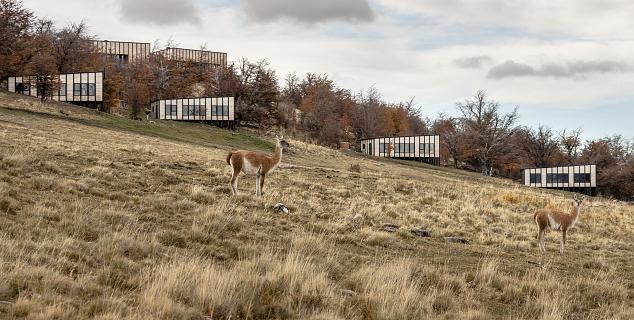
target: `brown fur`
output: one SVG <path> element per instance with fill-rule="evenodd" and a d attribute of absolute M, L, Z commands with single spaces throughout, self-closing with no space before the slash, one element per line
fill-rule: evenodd
<path fill-rule="evenodd" d="M 237 195 L 237 178 L 240 172 L 244 172 L 247 175 L 256 175 L 256 195 L 261 196 L 265 178 L 267 174 L 273 170 L 281 161 L 283 151 L 289 144 L 281 137 L 276 137 L 277 141 L 274 153 L 270 156 L 264 154 L 260 152 L 256 152 L 243 150 L 233 151 L 228 154 L 226 160 L 228 164 L 232 167 L 232 176 L 229 183 L 233 194 Z"/>
<path fill-rule="evenodd" d="M 538 227 L 538 231 L 537 238 L 539 242 L 540 251 L 545 252 L 544 234 L 549 229 L 562 232 L 562 238 L 560 244 L 560 253 L 564 253 L 564 247 L 566 240 L 567 231 L 575 225 L 579 218 L 583 198 L 579 199 L 575 196 L 573 203 L 573 207 L 569 214 L 562 211 L 553 209 L 542 209 L 535 212 L 534 219 Z"/>

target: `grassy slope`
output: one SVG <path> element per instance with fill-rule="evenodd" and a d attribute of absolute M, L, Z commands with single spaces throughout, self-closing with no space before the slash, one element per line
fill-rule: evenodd
<path fill-rule="evenodd" d="M 103 319 L 210 318 L 393 319 L 424 318 L 470 319 L 515 318 L 535 319 L 628 318 L 634 313 L 634 269 L 632 265 L 634 206 L 594 198 L 569 238 L 566 255 L 556 253 L 558 235 L 551 233 L 547 237 L 548 254 L 539 256 L 532 213 L 538 208 L 546 206 L 569 207 L 566 193 L 520 188 L 512 182 L 423 165 L 372 159 L 291 141 L 291 149 L 276 172 L 267 179 L 264 198 L 254 198 L 254 179 L 242 177 L 239 182 L 240 196 L 231 197 L 226 183 L 230 173 L 223 156 L 232 148 L 270 150 L 273 144 L 243 132 L 236 133 L 197 124 L 133 121 L 60 104 L 40 104 L 36 100 L 0 93 L 0 300 L 0 318 L 66 319 L 95 317 Z M 422 226 L 432 232 L 433 238 L 418 238 L 408 233 L 412 226 Z M 460 235 L 472 240 L 470 245 L 445 243 L 443 236 Z M 290 207 L 291 215 L 276 213 L 270 207 L 281 200 Z M 403 226 L 396 234 L 380 231 L 381 224 L 388 222 Z M 361 165 L 360 173 L 347 170 L 351 164 Z M 60 114 L 61 107 L 71 115 Z"/>

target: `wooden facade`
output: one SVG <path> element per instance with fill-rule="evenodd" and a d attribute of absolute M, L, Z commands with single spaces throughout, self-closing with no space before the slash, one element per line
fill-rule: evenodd
<path fill-rule="evenodd" d="M 161 50 L 154 53 L 163 56 L 166 60 L 185 62 L 190 61 L 192 62 L 210 66 L 227 66 L 227 55 L 226 53 L 201 50 L 178 48 L 168 48 Z"/>
<path fill-rule="evenodd" d="M 522 176 L 522 182 L 525 186 L 544 188 L 551 188 L 579 192 L 587 194 L 594 194 L 597 186 L 597 181 L 596 177 L 597 171 L 596 165 L 577 165 L 573 166 L 567 166 L 543 168 L 531 168 L 523 169 Z"/>
<path fill-rule="evenodd" d="M 118 63 L 125 64 L 132 62 L 149 60 L 151 48 L 150 43 L 128 42 L 101 40 L 94 40 L 93 44 L 98 52 L 108 55 L 110 57 Z"/>
<path fill-rule="evenodd" d="M 440 164 L 440 140 L 438 135 L 421 135 L 419 136 L 389 137 L 382 137 L 365 139 L 361 140 L 361 152 L 365 154 L 381 157 L 386 157 L 398 159 L 419 161 L 437 165 Z"/>
<path fill-rule="evenodd" d="M 58 84 L 59 89 L 52 95 L 52 99 L 56 101 L 64 102 L 93 107 L 100 107 L 103 101 L 103 90 L 104 72 L 88 72 L 84 73 L 73 73 L 54 75 L 55 80 Z M 35 76 L 23 76 L 19 77 L 8 77 L 8 91 L 36 97 L 41 97 L 36 86 L 37 80 Z"/>
<path fill-rule="evenodd" d="M 159 100 L 151 103 L 151 117 L 155 119 L 168 120 L 191 121 L 203 121 L 224 122 L 228 124 L 233 123 L 235 119 L 235 104 L 234 97 L 206 97 L 202 98 L 189 98 L 169 99 Z"/>

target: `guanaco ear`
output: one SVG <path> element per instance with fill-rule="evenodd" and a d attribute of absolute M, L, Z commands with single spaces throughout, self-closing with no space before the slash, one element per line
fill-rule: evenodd
<path fill-rule="evenodd" d="M 280 138 L 277 134 L 276 134 L 275 136 L 278 141 Z"/>

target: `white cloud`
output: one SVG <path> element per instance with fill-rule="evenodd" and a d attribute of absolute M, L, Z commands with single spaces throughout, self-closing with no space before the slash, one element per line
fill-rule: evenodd
<path fill-rule="evenodd" d="M 200 18 L 198 15 L 198 9 L 193 0 L 119 0 L 122 17 L 125 22 L 137 24 L 149 23 L 163 26 L 168 25 L 192 24 L 197 25 L 200 23 Z"/>
<path fill-rule="evenodd" d="M 415 13 L 436 18 L 444 23 L 473 27 L 500 28 L 514 28 L 527 32 L 556 32 L 548 36 L 562 35 L 567 36 L 594 37 L 613 40 L 631 38 L 634 34 L 634 20 L 632 16 L 634 9 L 634 2 L 627 0 L 609 0 L 605 1 L 587 0 L 531 1 L 509 0 L 428 0 L 424 1 L 412 0 L 377 0 L 381 5 L 400 12 L 410 14 Z"/>
<path fill-rule="evenodd" d="M 242 0 L 244 8 L 249 17 L 257 21 L 273 21 L 286 18 L 303 22 L 313 23 L 318 22 L 336 20 L 359 21 L 372 21 L 375 15 L 369 5 L 367 0 L 347 0 L 343 1 L 339 0 Z"/>

